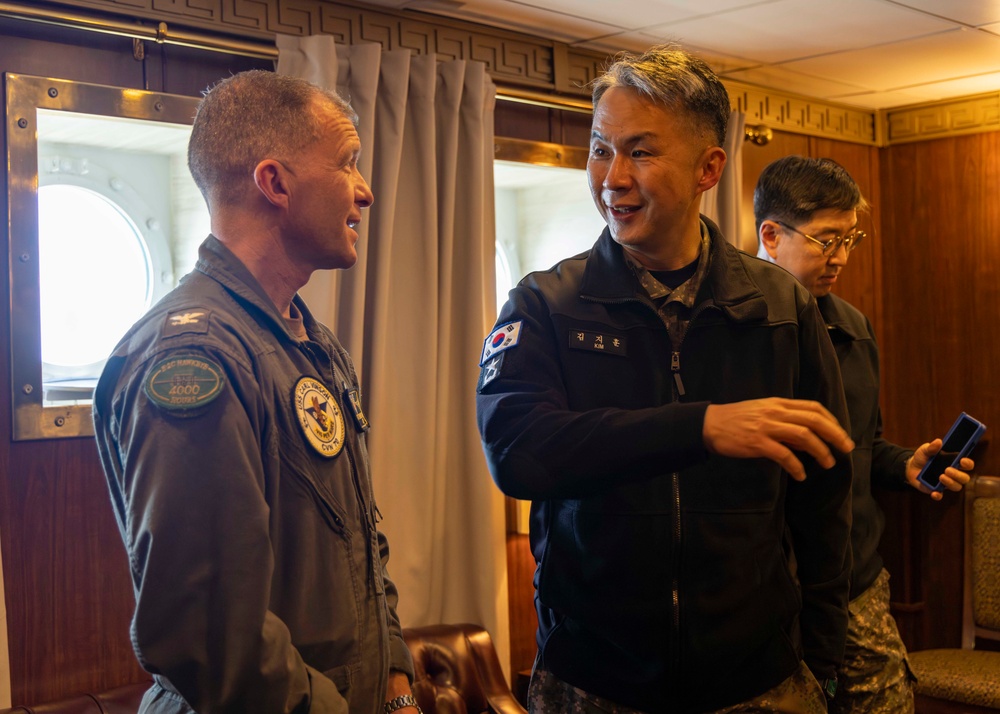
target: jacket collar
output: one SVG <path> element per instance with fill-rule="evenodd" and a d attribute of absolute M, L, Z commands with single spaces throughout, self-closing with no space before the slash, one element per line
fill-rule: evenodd
<path fill-rule="evenodd" d="M 727 242 L 716 225 L 706 217 L 701 216 L 710 233 L 710 263 L 707 274 L 696 299 L 696 306 L 706 303 L 713 304 L 734 321 L 764 320 L 768 313 L 763 294 L 748 272 L 738 250 Z M 613 240 L 607 226 L 588 256 L 580 291 L 581 297 L 601 302 L 618 302 L 626 300 L 649 302 L 628 265 L 622 247 Z"/>
<path fill-rule="evenodd" d="M 291 341 L 298 342 L 297 338 L 292 334 L 286 322 L 258 281 L 234 253 L 213 235 L 209 235 L 199 248 L 199 258 L 196 264 L 196 269 L 218 282 L 236 297 L 239 301 L 274 333 L 283 334 Z M 317 322 L 297 293 L 292 300 L 303 319 L 303 324 L 308 334 L 313 334 Z"/>
<path fill-rule="evenodd" d="M 857 322 L 850 319 L 846 307 L 845 301 L 831 293 L 817 299 L 820 311 L 829 331 L 842 333 L 852 340 L 860 340 L 867 336 L 859 331 L 860 326 Z"/>

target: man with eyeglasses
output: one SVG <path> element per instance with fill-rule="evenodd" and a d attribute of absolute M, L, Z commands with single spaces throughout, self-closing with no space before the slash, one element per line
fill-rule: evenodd
<path fill-rule="evenodd" d="M 789 156 L 771 163 L 762 172 L 754 193 L 754 206 L 759 242 L 758 256 L 790 271 L 817 300 L 840 363 L 855 449 L 852 453 L 854 472 L 852 491 L 852 567 L 847 644 L 830 708 L 830 712 L 914 712 L 913 692 L 905 648 L 889 610 L 889 578 L 877 549 L 884 527 L 884 517 L 872 495 L 871 485 L 900 489 L 913 487 L 940 501 L 944 494 L 931 491 L 916 481 L 921 468 L 943 445 L 939 438 L 912 451 L 883 440 L 879 398 L 879 372 L 878 349 L 871 324 L 861 312 L 831 292 L 852 251 L 867 237 L 858 227 L 858 212 L 869 208 L 856 183 L 843 167 L 831 160 Z M 970 480 L 965 472 L 950 467 L 940 479 L 949 490 L 958 491 Z M 963 470 L 973 469 L 973 461 L 965 458 L 961 464 Z"/>

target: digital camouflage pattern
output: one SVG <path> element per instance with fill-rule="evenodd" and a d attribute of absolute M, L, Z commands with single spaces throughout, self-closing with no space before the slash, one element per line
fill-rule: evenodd
<path fill-rule="evenodd" d="M 890 597 L 888 573 L 884 568 L 873 584 L 849 604 L 849 620 L 844 662 L 838 673 L 838 692 L 830 707 L 831 714 L 848 714 L 852 712 L 865 712 L 871 714 L 914 714 L 913 676 L 908 665 L 906 650 L 889 609 Z"/>
<path fill-rule="evenodd" d="M 528 693 L 528 711 L 532 714 L 645 714 L 638 710 L 620 705 L 584 691 L 558 679 L 549 672 L 536 668 L 532 675 Z M 798 714 L 827 714 L 826 699 L 818 682 L 805 665 L 801 662 L 799 669 L 790 677 L 772 689 L 753 699 L 707 714 L 740 714 L 763 713 Z"/>

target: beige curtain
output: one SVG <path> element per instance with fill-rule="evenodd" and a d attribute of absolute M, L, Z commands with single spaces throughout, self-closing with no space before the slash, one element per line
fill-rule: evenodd
<path fill-rule="evenodd" d="M 742 167 L 742 149 L 744 141 L 745 114 L 734 110 L 730 116 L 724 148 L 728 158 L 727 163 L 720 181 L 714 188 L 704 193 L 702 197 L 701 212 L 717 224 L 728 241 L 739 249 L 756 255 L 756 237 L 741 237 Z"/>
<path fill-rule="evenodd" d="M 389 570 L 400 591 L 399 613 L 404 626 L 466 621 L 484 625 L 494 637 L 502 664 L 508 669 L 509 645 L 503 499 L 489 477 L 474 420 L 478 357 L 495 315 L 495 235 L 493 205 L 493 109 L 496 90 L 480 61 L 438 61 L 435 55 L 416 55 L 407 50 L 383 51 L 379 44 L 335 45 L 331 36 L 298 37 L 278 36 L 278 70 L 339 91 L 358 112 L 362 152 L 361 168 L 376 198 L 360 226 L 359 261 L 352 270 L 317 273 L 301 293 L 317 317 L 333 328 L 352 355 L 361 374 L 366 413 L 372 424 L 369 443 L 376 494 L 391 552 Z"/>

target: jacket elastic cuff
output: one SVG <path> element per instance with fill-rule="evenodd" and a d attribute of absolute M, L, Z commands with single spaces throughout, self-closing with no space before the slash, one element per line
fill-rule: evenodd
<path fill-rule="evenodd" d="M 906 478 L 906 469 L 910 459 L 914 455 L 915 451 L 908 451 L 902 454 L 895 468 L 896 476 L 895 480 L 899 490 L 905 490 L 909 488 L 909 483 Z"/>

